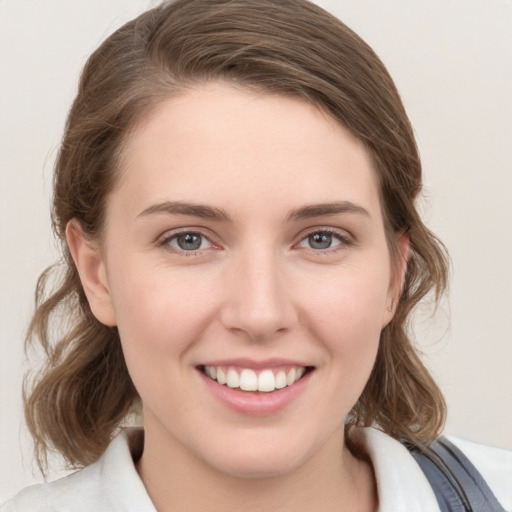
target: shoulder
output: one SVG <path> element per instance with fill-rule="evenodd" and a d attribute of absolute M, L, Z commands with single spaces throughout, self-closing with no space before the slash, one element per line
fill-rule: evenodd
<path fill-rule="evenodd" d="M 36 512 L 65 511 L 74 509 L 78 511 L 83 510 L 80 508 L 76 508 L 77 502 L 93 494 L 98 494 L 99 472 L 97 463 L 56 481 L 33 485 L 25 488 L 18 493 L 15 497 L 0 507 L 0 512 L 15 512 L 30 511 Z"/>
<path fill-rule="evenodd" d="M 83 496 L 80 489 L 84 489 L 92 483 L 88 479 L 83 471 L 79 471 L 62 479 L 53 482 L 49 482 L 41 484 L 32 485 L 21 490 L 17 495 L 7 502 L 0 506 L 0 512 L 47 512 L 61 510 L 69 510 L 65 507 L 73 506 L 73 502 Z"/>
<path fill-rule="evenodd" d="M 504 449 L 473 442 L 447 435 L 447 439 L 460 449 L 482 476 L 498 500 L 507 511 L 512 511 L 512 450 Z"/>
<path fill-rule="evenodd" d="M 114 439 L 102 457 L 92 465 L 56 481 L 31 486 L 24 489 L 12 499 L 0 507 L 0 512 L 88 512 L 92 510 L 138 512 L 156 512 L 137 473 L 134 461 L 134 454 L 139 451 L 142 444 L 142 431 L 138 429 L 127 429 Z"/>
<path fill-rule="evenodd" d="M 387 511 L 392 510 L 398 512 L 426 512 L 439 511 L 437 500 L 427 478 L 418 464 L 407 448 L 399 442 L 386 434 L 373 428 L 362 428 L 361 435 L 363 445 L 373 465 L 379 494 L 380 510 Z M 449 440 L 461 450 L 480 473 L 506 511 L 512 512 L 511 496 L 512 492 L 512 451 L 467 442 L 449 436 Z"/>
<path fill-rule="evenodd" d="M 373 428 L 360 428 L 359 435 L 363 449 L 367 454 L 372 463 L 376 480 L 379 500 L 379 510 L 385 512 L 440 512 L 435 495 L 420 467 L 404 445 L 383 432 Z"/>

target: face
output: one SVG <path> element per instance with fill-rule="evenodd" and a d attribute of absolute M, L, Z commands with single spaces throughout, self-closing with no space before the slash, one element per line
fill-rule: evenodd
<path fill-rule="evenodd" d="M 379 200 L 378 182 L 370 159 L 362 144 L 329 117 L 302 100 L 247 91 L 222 84 L 210 84 L 164 102 L 133 132 L 123 151 L 120 183 L 108 200 L 105 231 L 95 285 L 85 286 L 94 312 L 101 321 L 118 327 L 130 375 L 143 401 L 146 438 L 182 457 L 231 475 L 254 476 L 282 474 L 342 451 L 344 421 L 368 380 L 377 352 L 380 332 L 393 316 L 388 309 L 396 293 Z"/>

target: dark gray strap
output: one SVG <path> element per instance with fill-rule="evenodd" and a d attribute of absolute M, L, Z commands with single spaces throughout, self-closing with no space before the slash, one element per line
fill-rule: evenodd
<path fill-rule="evenodd" d="M 502 507 L 481 475 L 463 453 L 452 443 L 443 437 L 439 437 L 424 453 L 412 446 L 406 445 L 429 481 L 437 499 L 441 512 L 506 512 Z"/>

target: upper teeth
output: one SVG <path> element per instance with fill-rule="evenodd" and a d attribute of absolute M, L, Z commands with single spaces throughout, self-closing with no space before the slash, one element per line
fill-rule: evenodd
<path fill-rule="evenodd" d="M 305 371 L 305 367 L 294 367 L 287 371 L 280 370 L 275 373 L 270 369 L 264 369 L 258 375 L 253 369 L 244 368 L 239 371 L 233 367 L 205 366 L 204 369 L 205 374 L 220 384 L 226 385 L 231 388 L 239 388 L 245 391 L 251 391 L 270 392 L 292 385 L 304 375 Z"/>

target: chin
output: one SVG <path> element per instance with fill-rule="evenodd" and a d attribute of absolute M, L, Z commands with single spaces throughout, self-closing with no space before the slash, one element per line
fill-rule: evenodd
<path fill-rule="evenodd" d="M 318 440 L 308 440 L 307 436 L 295 435 L 293 433 L 285 436 L 269 437 L 263 435 L 243 436 L 243 440 L 232 436 L 229 443 L 223 443 L 223 447 L 213 453 L 203 452 L 203 459 L 212 469 L 235 478 L 256 479 L 265 479 L 285 476 L 298 470 L 322 451 L 322 443 Z"/>
<path fill-rule="evenodd" d="M 274 454 L 266 456 L 261 450 L 256 452 L 251 454 L 247 453 L 240 453 L 221 462 L 217 460 L 215 466 L 216 470 L 235 478 L 250 479 L 264 479 L 280 477 L 294 472 L 305 462 L 295 455 L 287 454 Z"/>

